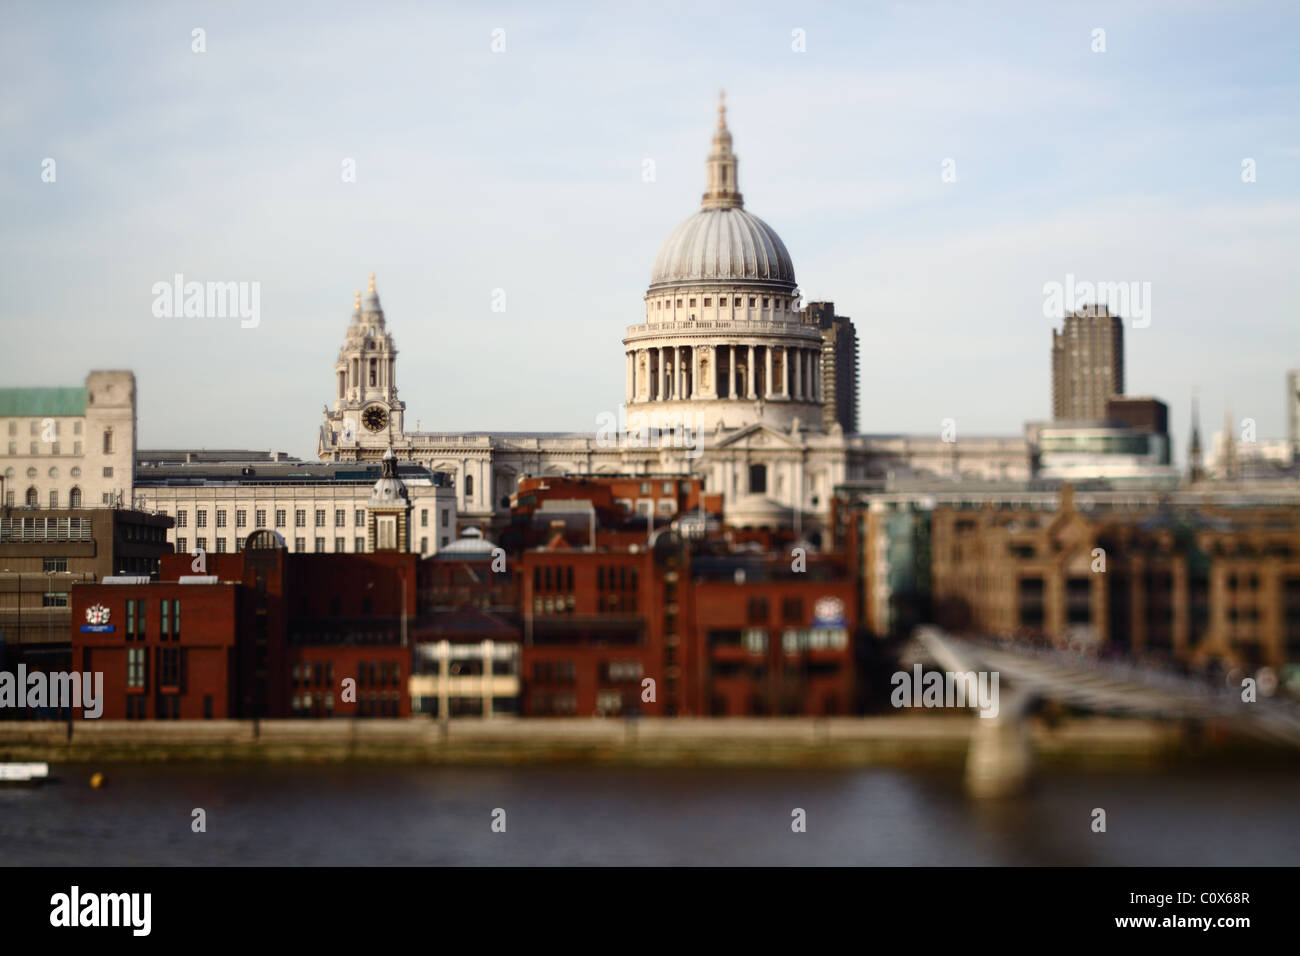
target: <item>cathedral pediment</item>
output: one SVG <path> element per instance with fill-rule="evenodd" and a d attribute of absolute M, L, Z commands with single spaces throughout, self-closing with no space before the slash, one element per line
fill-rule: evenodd
<path fill-rule="evenodd" d="M 774 429 L 760 423 L 756 423 L 720 436 L 713 436 L 707 446 L 717 449 L 724 448 L 757 448 L 802 450 L 805 446 L 804 442 L 788 433 Z"/>

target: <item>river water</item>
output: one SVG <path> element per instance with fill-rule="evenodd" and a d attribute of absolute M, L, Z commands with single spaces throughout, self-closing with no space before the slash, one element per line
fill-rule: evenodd
<path fill-rule="evenodd" d="M 959 776 L 877 768 L 844 771 L 609 768 L 584 766 L 487 768 L 386 766 L 113 765 L 51 767 L 60 780 L 38 788 L 0 788 L 0 865 L 713 865 L 882 865 L 1068 864 L 1101 865 L 1300 865 L 1300 773 L 1296 771 L 1078 775 L 1042 774 L 1025 797 L 983 805 L 964 798 Z M 1093 808 L 1106 810 L 1106 833 L 1092 832 Z M 806 811 L 806 833 L 792 832 L 793 809 Z M 206 833 L 192 832 L 195 808 L 205 810 Z M 88 781 L 95 768 L 106 772 L 106 786 L 94 790 Z M 494 810 L 504 810 L 505 832 L 492 832 Z"/>

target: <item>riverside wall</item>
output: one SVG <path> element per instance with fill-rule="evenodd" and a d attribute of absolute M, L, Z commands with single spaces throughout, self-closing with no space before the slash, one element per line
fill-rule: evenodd
<path fill-rule="evenodd" d="M 848 767 L 878 765 L 961 768 L 978 717 L 912 714 L 843 718 L 503 719 L 438 721 L 427 718 L 233 721 L 148 721 L 0 722 L 0 760 L 64 763 L 184 761 L 227 761 L 303 763 L 382 762 L 482 765 L 506 765 L 574 762 L 653 766 Z M 1029 721 L 1035 759 L 1041 766 L 1082 769 L 1152 767 L 1253 753 L 1259 748 L 1203 729 L 1189 736 L 1183 725 L 1144 720 L 1083 717 L 1053 722 Z"/>

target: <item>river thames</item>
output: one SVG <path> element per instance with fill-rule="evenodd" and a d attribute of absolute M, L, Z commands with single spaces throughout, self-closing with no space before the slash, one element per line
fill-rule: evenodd
<path fill-rule="evenodd" d="M 1078 775 L 1044 774 L 1024 797 L 981 805 L 964 797 L 958 775 L 877 768 L 850 770 L 743 770 L 619 768 L 580 766 L 512 767 L 119 765 L 51 767 L 58 780 L 41 787 L 0 789 L 0 861 L 5 865 L 736 865 L 1294 865 L 1300 862 L 1300 771 Z M 1106 810 L 1106 833 L 1092 832 L 1093 809 Z M 806 812 L 806 832 L 792 832 L 795 808 Z M 207 832 L 192 832 L 195 808 L 204 810 Z M 88 781 L 96 768 L 106 772 L 106 786 L 94 790 Z M 496 810 L 504 811 L 505 832 L 492 832 Z"/>

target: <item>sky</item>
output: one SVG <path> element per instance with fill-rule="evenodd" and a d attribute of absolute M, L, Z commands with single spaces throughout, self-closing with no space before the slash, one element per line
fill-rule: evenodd
<path fill-rule="evenodd" d="M 724 87 L 746 208 L 778 230 L 791 254 L 804 301 L 833 300 L 860 335 L 861 432 L 937 434 L 947 417 L 962 435 L 1014 435 L 1051 412 L 1049 282 L 1130 282 L 1150 290 L 1150 315 L 1125 327 L 1127 392 L 1168 402 L 1176 456 L 1185 456 L 1192 392 L 1199 393 L 1203 436 L 1249 416 L 1261 438 L 1285 435 L 1285 372 L 1300 365 L 1300 11 L 1296 4 L 909 4 L 697 3 L 652 4 L 226 3 L 6 3 L 0 61 L 0 385 L 77 385 L 92 368 L 132 368 L 138 380 L 139 447 L 269 448 L 311 458 L 354 296 L 372 271 L 399 354 L 397 379 L 409 429 L 589 431 L 624 399 L 624 328 L 643 319 L 642 299 L 660 242 L 699 206 L 719 89 Z M 154 286 L 180 273 L 189 281 L 258 283 L 260 318 L 156 316 Z"/>

